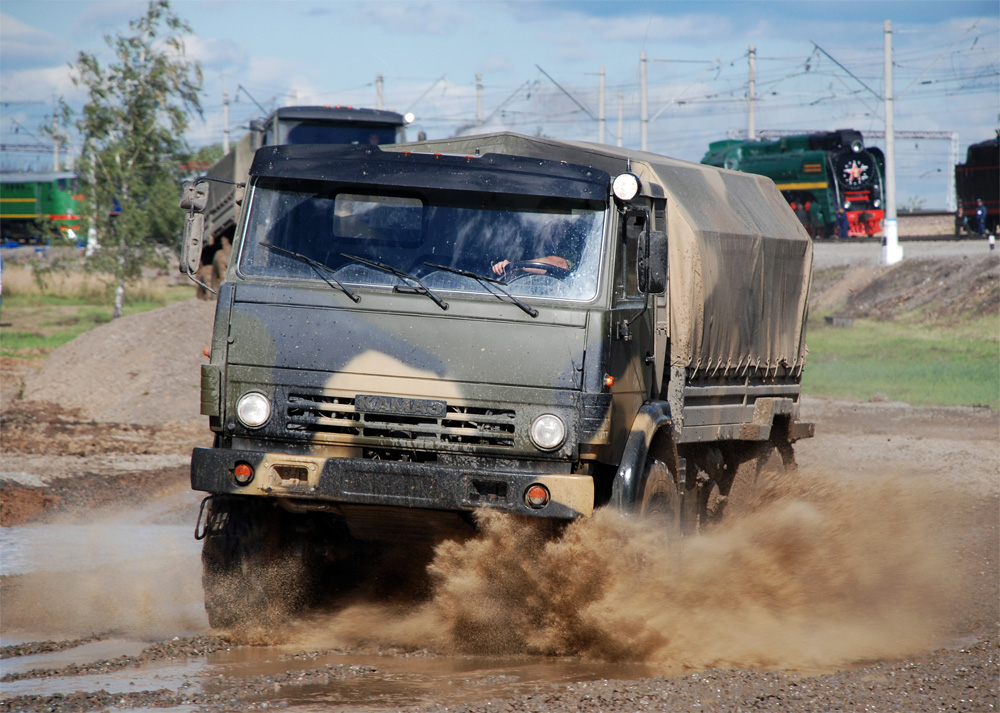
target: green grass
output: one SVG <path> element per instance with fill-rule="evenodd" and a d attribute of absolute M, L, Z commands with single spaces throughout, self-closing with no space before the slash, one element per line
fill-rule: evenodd
<path fill-rule="evenodd" d="M 808 394 L 866 400 L 879 395 L 916 405 L 973 405 L 1000 408 L 1000 320 L 995 316 L 948 326 L 855 320 L 853 328 L 829 327 L 818 314 L 810 321 L 807 333 L 809 353 L 803 378 L 803 391 Z"/>
<path fill-rule="evenodd" d="M 94 304 L 94 300 L 88 297 L 80 297 L 28 294 L 4 296 L 0 308 L 0 356 L 39 359 L 85 332 L 112 320 L 113 307 L 106 304 Z M 130 315 L 153 310 L 174 302 L 190 299 L 194 294 L 194 289 L 185 286 L 166 289 L 154 299 L 126 300 L 123 314 Z"/>

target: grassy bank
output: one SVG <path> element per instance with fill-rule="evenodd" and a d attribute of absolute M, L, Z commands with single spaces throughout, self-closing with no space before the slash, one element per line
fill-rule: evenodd
<path fill-rule="evenodd" d="M 936 325 L 858 320 L 850 328 L 827 326 L 820 314 L 810 319 L 807 340 L 810 351 L 803 380 L 804 393 L 843 398 L 867 399 L 883 397 L 916 405 L 968 406 L 973 405 L 1000 408 L 1000 318 L 996 315 L 949 325 Z"/>
<path fill-rule="evenodd" d="M 100 276 L 81 273 L 54 273 L 39 285 L 28 267 L 13 265 L 5 267 L 3 275 L 3 296 L 0 305 L 0 356 L 42 360 L 50 352 L 81 334 L 112 319 L 112 284 Z M 153 275 L 126 289 L 125 315 L 140 313 L 194 297 L 194 288 L 186 285 L 177 285 L 165 275 Z"/>

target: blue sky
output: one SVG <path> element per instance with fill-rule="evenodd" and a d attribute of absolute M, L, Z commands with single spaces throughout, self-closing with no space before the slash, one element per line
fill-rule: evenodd
<path fill-rule="evenodd" d="M 698 161 L 710 142 L 747 128 L 748 47 L 757 46 L 756 128 L 775 131 L 855 128 L 868 133 L 884 130 L 883 107 L 876 94 L 883 91 L 883 21 L 892 20 L 896 129 L 922 136 L 897 141 L 898 202 L 944 209 L 953 159 L 963 160 L 967 145 L 990 138 L 1000 122 L 1000 3 L 957 0 L 870 2 L 807 0 L 793 2 L 493 1 L 173 0 L 173 10 L 193 26 L 185 47 L 203 65 L 203 118 L 194 117 L 187 139 L 195 147 L 222 140 L 222 90 L 229 90 L 231 131 L 236 139 L 261 109 L 290 104 L 376 105 L 376 75 L 383 75 L 383 107 L 417 115 L 411 139 L 419 129 L 434 139 L 476 129 L 476 73 L 482 74 L 483 130 L 501 129 L 566 138 L 597 140 L 600 67 L 605 72 L 605 141 L 616 143 L 620 94 L 624 145 L 639 146 L 639 55 L 647 54 L 651 150 L 689 160 Z M 69 66 L 81 51 L 104 52 L 103 36 L 122 31 L 146 9 L 144 1 L 6 0 L 0 6 L 0 133 L 3 144 L 33 143 L 57 96 L 79 107 L 85 98 L 71 83 Z M 52 156 L 7 149 L 0 156 L 3 168 L 49 169 Z"/>

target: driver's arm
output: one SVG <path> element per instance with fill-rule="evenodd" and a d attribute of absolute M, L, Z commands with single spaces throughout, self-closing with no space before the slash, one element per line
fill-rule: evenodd
<path fill-rule="evenodd" d="M 569 264 L 564 258 L 554 255 L 544 257 L 532 258 L 531 262 L 539 262 L 549 264 L 564 270 L 570 270 Z M 498 275 L 502 275 L 506 267 L 510 264 L 510 260 L 501 260 L 492 266 L 493 272 Z M 539 274 L 544 274 L 542 270 L 537 269 L 525 268 L 525 272 L 531 272 Z"/>

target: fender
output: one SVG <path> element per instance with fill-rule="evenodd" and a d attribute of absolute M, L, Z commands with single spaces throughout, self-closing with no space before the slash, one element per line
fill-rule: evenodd
<path fill-rule="evenodd" d="M 646 461 L 653 438 L 660 430 L 672 427 L 672 418 L 669 403 L 665 401 L 647 401 L 640 408 L 633 421 L 620 464 L 613 481 L 610 504 L 614 507 L 626 512 L 633 512 L 641 496 Z M 683 488 L 683 482 L 679 482 L 678 486 Z"/>

